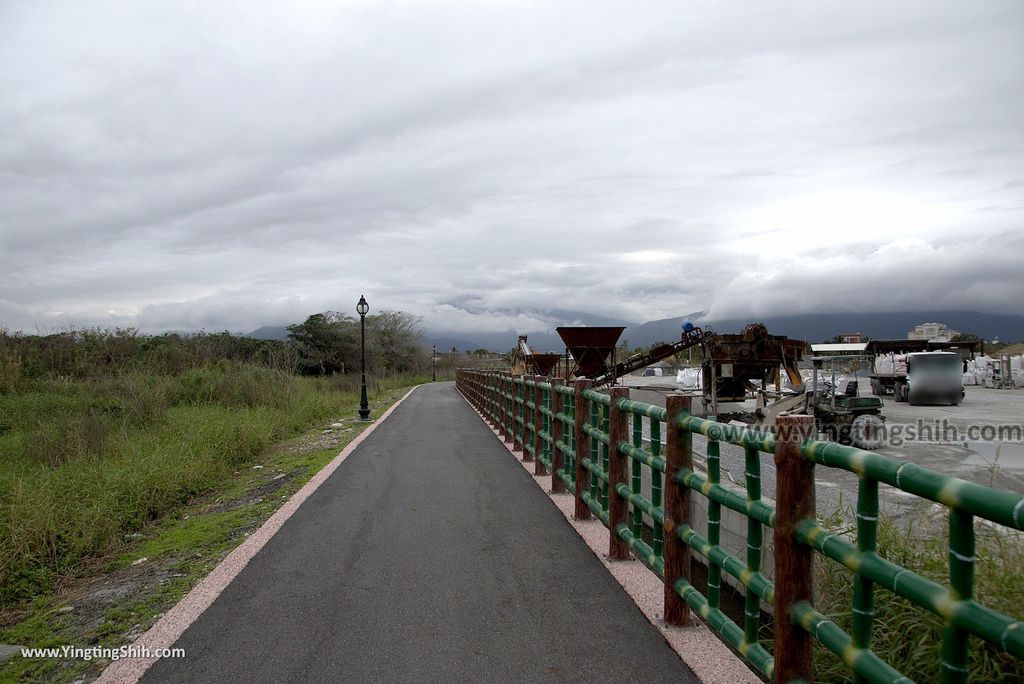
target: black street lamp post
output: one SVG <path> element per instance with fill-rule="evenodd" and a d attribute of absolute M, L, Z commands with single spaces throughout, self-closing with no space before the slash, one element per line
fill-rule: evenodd
<path fill-rule="evenodd" d="M 369 306 L 362 294 L 357 305 L 357 311 L 360 316 L 361 346 L 361 395 L 359 411 L 359 419 L 362 421 L 370 421 L 370 416 L 366 387 L 366 376 L 365 369 L 366 365 L 365 356 L 365 317 L 369 310 Z"/>
<path fill-rule="evenodd" d="M 432 346 L 432 382 L 436 380 L 436 344 Z"/>

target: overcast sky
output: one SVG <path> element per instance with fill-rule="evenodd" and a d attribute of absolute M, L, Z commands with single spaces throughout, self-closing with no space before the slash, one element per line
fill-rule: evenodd
<path fill-rule="evenodd" d="M 538 330 L 547 324 L 529 312 L 558 307 L 641 321 L 706 310 L 711 318 L 801 312 L 966 308 L 1024 314 L 1024 2 L 555 2 L 405 3 L 0 1 L 0 324 L 10 329 L 132 325 L 151 331 L 197 329 L 246 331 L 265 324 L 292 323 L 325 308 L 351 312 L 363 292 L 373 308 L 420 313 L 431 330 Z"/>

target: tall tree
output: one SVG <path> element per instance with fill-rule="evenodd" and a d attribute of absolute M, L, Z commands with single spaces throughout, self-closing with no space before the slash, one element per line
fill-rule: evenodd
<path fill-rule="evenodd" d="M 335 312 L 328 311 L 309 316 L 304 323 L 288 326 L 289 337 L 299 357 L 302 371 L 308 373 L 328 374 L 353 370 L 358 367 L 358 324 L 352 317 Z"/>
<path fill-rule="evenodd" d="M 386 374 L 410 372 L 419 370 L 425 367 L 427 357 L 425 348 L 422 341 L 421 318 L 405 312 L 386 310 L 367 318 L 367 335 L 368 355 L 372 357 L 370 364 Z"/>

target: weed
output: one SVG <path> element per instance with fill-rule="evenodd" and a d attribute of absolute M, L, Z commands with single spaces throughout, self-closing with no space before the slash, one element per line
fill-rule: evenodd
<path fill-rule="evenodd" d="M 325 379 L 299 378 L 278 369 L 223 360 L 172 375 L 154 375 L 136 370 L 123 370 L 97 377 L 48 376 L 27 381 L 23 393 L 0 396 L 0 608 L 22 602 L 76 569 L 83 560 L 116 549 L 127 534 L 171 511 L 203 492 L 222 486 L 235 470 L 243 468 L 275 441 L 294 434 L 315 421 L 340 415 L 340 408 L 354 403 L 354 394 L 335 391 Z M 384 387 L 410 384 L 406 378 L 393 378 L 379 383 Z"/>
<path fill-rule="evenodd" d="M 263 469 L 240 468 L 227 474 L 185 505 L 172 507 L 151 524 L 143 525 L 128 541 L 115 543 L 97 561 L 81 563 L 75 578 L 48 594 L 37 590 L 49 583 L 43 578 L 26 578 L 27 591 L 35 597 L 0 616 L 0 643 L 21 644 L 37 647 L 93 644 L 111 647 L 122 646 L 147 629 L 209 572 L 212 567 L 272 514 L 276 508 L 320 470 L 357 431 L 340 433 L 331 447 L 321 450 L 320 428 L 306 428 L 302 437 L 277 444 L 257 457 Z M 107 664 L 102 660 L 25 659 L 13 658 L 0 665 L 0 682 L 92 680 Z M 358 396 L 346 393 L 332 410 L 333 417 L 354 414 Z M 374 412 L 381 411 L 403 394 L 397 387 L 372 398 Z M 73 612 L 66 613 L 56 608 L 73 605 Z M 168 421 L 176 420 L 177 410 L 169 411 Z M 104 598 L 91 600 L 98 587 Z M 143 558 L 148 559 L 135 568 L 133 562 Z M 112 595 L 104 591 L 112 586 L 118 590 Z M 290 474 L 280 480 L 271 473 Z"/>
<path fill-rule="evenodd" d="M 875 611 L 871 648 L 878 656 L 898 670 L 918 681 L 938 681 L 941 677 L 940 667 L 944 622 L 939 616 L 877 586 L 874 593 Z M 975 600 L 989 608 L 1013 617 L 1024 614 L 1024 585 L 1020 581 L 1020 568 L 1024 567 L 1024 541 L 1016 532 L 976 522 L 976 543 Z M 929 504 L 902 521 L 883 516 L 879 521 L 877 547 L 879 556 L 948 587 L 948 527 L 936 522 L 934 507 Z M 851 631 L 852 573 L 842 566 L 827 559 L 816 559 L 816 596 L 820 610 L 847 632 Z M 971 680 L 977 682 L 1024 681 L 1024 663 L 978 637 L 970 638 L 970 662 Z M 822 646 L 816 645 L 815 676 L 818 681 L 839 682 L 850 681 L 852 676 L 848 668 Z M 835 529 L 842 533 L 850 533 L 849 529 Z"/>

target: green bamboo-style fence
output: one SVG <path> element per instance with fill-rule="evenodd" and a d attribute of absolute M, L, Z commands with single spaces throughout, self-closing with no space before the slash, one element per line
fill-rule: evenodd
<path fill-rule="evenodd" d="M 599 393 L 585 378 L 568 385 L 563 379 L 517 376 L 502 372 L 459 370 L 456 387 L 510 445 L 534 462 L 537 475 L 551 475 L 551 489 L 574 494 L 576 519 L 598 518 L 609 528 L 609 556 L 613 561 L 635 557 L 664 581 L 665 589 L 664 618 L 669 625 L 688 625 L 692 611 L 762 674 L 776 682 L 812 681 L 812 641 L 817 640 L 846 664 L 858 682 L 911 682 L 909 675 L 897 671 L 871 651 L 874 592 L 879 586 L 937 614 L 946 622 L 942 652 L 942 682 L 968 682 L 968 640 L 978 637 L 1024 660 L 1024 623 L 979 604 L 973 597 L 975 517 L 1024 531 L 1024 496 L 932 472 L 926 468 L 855 448 L 811 439 L 814 422 L 810 416 L 780 417 L 773 435 L 692 416 L 689 397 L 671 394 L 663 408 L 631 400 L 625 387 Z M 950 586 L 943 586 L 882 558 L 876 552 L 880 482 L 937 503 L 948 509 Z M 855 542 L 821 527 L 815 515 L 814 467 L 848 470 L 859 477 Z M 840 563 L 854 573 L 851 634 L 814 609 L 812 578 L 814 553 Z M 742 446 L 745 456 L 744 491 L 721 485 L 720 443 Z M 741 559 L 720 545 L 723 507 L 746 517 L 746 552 Z M 742 625 L 732 620 L 720 609 L 723 571 L 745 588 Z M 761 501 L 761 455 L 772 454 L 776 467 L 776 507 Z M 690 525 L 691 496 L 707 498 L 707 527 L 703 534 Z M 775 617 L 771 651 L 758 640 L 763 605 L 770 606 Z M 702 557 L 708 570 L 705 594 L 690 583 L 692 553 Z M 765 527 L 771 530 L 774 554 L 774 582 L 761 572 Z M 693 434 L 706 437 L 706 476 L 697 472 L 693 465 Z M 650 472 L 650 498 L 643 496 L 644 469 Z"/>

